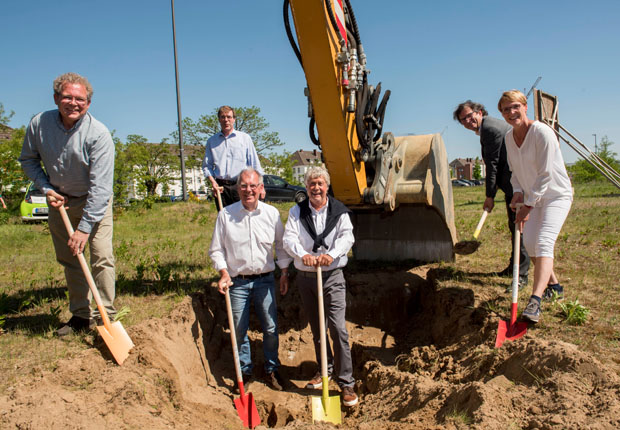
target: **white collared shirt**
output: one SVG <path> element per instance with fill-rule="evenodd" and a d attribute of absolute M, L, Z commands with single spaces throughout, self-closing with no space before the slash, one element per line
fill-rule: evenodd
<path fill-rule="evenodd" d="M 274 207 L 259 201 L 256 210 L 248 211 L 243 207 L 242 202 L 237 202 L 222 209 L 218 215 L 209 252 L 216 270 L 227 269 L 231 278 L 240 275 L 254 275 L 273 271 L 275 267 L 273 252 L 274 242 L 278 266 L 282 269 L 287 268 L 292 259 L 283 249 L 282 240 L 284 228 L 280 218 L 279 211 Z"/>
<path fill-rule="evenodd" d="M 205 149 L 205 155 L 203 159 L 202 167 L 205 177 L 211 176 L 215 178 L 230 180 L 236 179 L 240 172 L 247 167 L 252 167 L 262 175 L 264 174 L 254 145 L 250 136 L 242 131 L 234 130 L 226 137 L 221 131 L 208 139 Z"/>
<path fill-rule="evenodd" d="M 316 252 L 312 252 L 314 241 L 300 222 L 300 207 L 296 205 L 290 209 L 283 239 L 284 249 L 293 257 L 295 267 L 301 271 L 315 271 L 314 268 L 303 265 L 302 257 L 308 254 L 315 256 L 326 254 L 330 255 L 334 260 L 331 265 L 322 268 L 325 272 L 346 266 L 348 260 L 347 255 L 354 243 L 353 227 L 348 213 L 341 215 L 335 227 L 324 240 L 328 248 L 320 247 Z M 317 234 L 321 234 L 325 229 L 327 214 L 328 203 L 318 211 L 310 204 L 312 219 Z"/>

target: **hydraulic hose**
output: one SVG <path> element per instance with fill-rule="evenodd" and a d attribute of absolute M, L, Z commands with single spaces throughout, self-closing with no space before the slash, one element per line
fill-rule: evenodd
<path fill-rule="evenodd" d="M 285 27 L 286 33 L 290 44 L 299 62 L 303 69 L 302 57 L 300 51 L 294 38 L 292 33 L 289 18 L 289 11 L 290 5 L 289 0 L 284 0 L 283 7 L 283 16 Z"/>

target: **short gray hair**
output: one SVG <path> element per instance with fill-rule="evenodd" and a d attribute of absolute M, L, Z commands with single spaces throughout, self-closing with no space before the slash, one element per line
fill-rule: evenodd
<path fill-rule="evenodd" d="M 76 73 L 66 73 L 59 76 L 54 80 L 53 85 L 53 90 L 56 95 L 60 95 L 62 89 L 65 84 L 79 84 L 83 85 L 87 92 L 87 97 L 88 101 L 91 101 L 93 93 L 93 88 L 88 79 Z"/>
<path fill-rule="evenodd" d="M 258 176 L 259 182 L 257 183 L 262 184 L 263 184 L 263 177 L 257 170 L 252 167 L 245 167 L 240 173 L 237 178 L 236 186 L 237 185 L 238 186 L 240 184 L 242 175 L 247 175 L 253 173 L 254 173 Z"/>
<path fill-rule="evenodd" d="M 318 178 L 322 176 L 329 187 L 330 185 L 330 177 L 328 172 L 325 168 L 318 166 L 311 166 L 306 172 L 304 176 L 304 183 L 307 187 L 307 185 L 310 180 Z"/>

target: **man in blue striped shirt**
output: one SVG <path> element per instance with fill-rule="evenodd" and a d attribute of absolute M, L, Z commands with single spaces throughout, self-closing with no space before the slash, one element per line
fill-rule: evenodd
<path fill-rule="evenodd" d="M 47 197 L 50 210 L 48 222 L 58 262 L 64 266 L 72 317 L 69 322 L 56 332 L 61 336 L 94 327 L 94 318 L 98 318 L 98 311 L 91 311 L 90 303 L 92 296 L 76 255 L 83 252 L 87 241 L 90 246 L 90 259 L 93 277 L 101 296 L 104 306 L 112 318 L 116 312 L 113 303 L 115 295 L 115 270 L 112 243 L 113 220 L 112 208 L 114 162 L 114 144 L 108 129 L 88 112 L 93 92 L 92 86 L 86 78 L 74 73 L 65 73 L 54 80 L 54 101 L 58 109 L 42 112 L 33 117 L 27 129 L 19 161 L 26 174 Z M 69 237 L 58 210 L 61 205 L 65 205 L 75 232 Z"/>
<path fill-rule="evenodd" d="M 222 203 L 224 207 L 240 200 L 237 191 L 237 178 L 242 170 L 248 167 L 254 168 L 261 176 L 264 174 L 254 145 L 250 136 L 243 132 L 234 129 L 236 115 L 234 109 L 229 106 L 221 106 L 218 111 L 218 119 L 222 130 L 208 139 L 205 150 L 205 155 L 202 166 L 205 177 L 210 180 L 213 190 L 219 189 L 222 194 Z M 264 188 L 259 196 L 262 200 L 265 196 Z"/>

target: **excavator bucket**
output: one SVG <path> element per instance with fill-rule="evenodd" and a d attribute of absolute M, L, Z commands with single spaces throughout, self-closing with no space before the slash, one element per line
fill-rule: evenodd
<path fill-rule="evenodd" d="M 398 137 L 394 138 L 394 149 L 391 160 L 391 166 L 384 189 L 383 206 L 376 206 L 372 208 L 352 207 L 356 241 L 353 251 L 356 259 L 365 260 L 407 260 L 411 259 L 425 262 L 454 260 L 454 246 L 456 242 L 452 190 L 447 154 L 441 136 L 438 134 Z"/>

